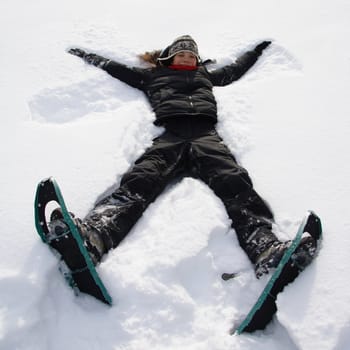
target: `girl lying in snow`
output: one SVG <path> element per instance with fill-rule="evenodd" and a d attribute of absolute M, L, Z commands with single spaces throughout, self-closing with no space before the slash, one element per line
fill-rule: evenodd
<path fill-rule="evenodd" d="M 147 208 L 172 180 L 182 176 L 192 176 L 205 182 L 223 202 L 238 238 L 240 245 L 254 265 L 256 274 L 258 278 L 277 265 L 291 241 L 280 242 L 272 231 L 273 213 L 267 204 L 256 192 L 247 171 L 239 165 L 216 131 L 217 113 L 216 101 L 213 92 L 213 87 L 228 85 L 242 77 L 255 63 L 271 42 L 263 41 L 252 50 L 245 53 L 235 62 L 218 69 L 209 71 L 201 61 L 196 43 L 191 36 L 185 35 L 176 39 L 161 52 L 146 53 L 142 58 L 152 64 L 152 68 L 143 68 L 129 67 L 109 59 L 76 48 L 70 49 L 69 53 L 80 57 L 86 62 L 102 69 L 112 76 L 144 92 L 155 113 L 155 124 L 164 127 L 164 133 L 153 140 L 153 145 L 137 160 L 133 166 L 121 179 L 120 187 L 97 204 L 84 220 L 74 219 L 94 264 L 98 264 L 108 251 L 118 246 Z M 311 261 L 315 252 L 316 242 L 309 234 L 303 238 L 291 261 L 300 272 Z M 59 234 L 67 229 L 60 210 L 56 208 L 51 216 L 50 230 L 54 234 Z M 60 251 L 65 260 L 69 260 L 69 253 Z"/>

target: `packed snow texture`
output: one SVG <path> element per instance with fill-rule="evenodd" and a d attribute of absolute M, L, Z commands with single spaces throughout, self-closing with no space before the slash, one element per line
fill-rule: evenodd
<path fill-rule="evenodd" d="M 224 0 L 162 1 L 146 2 L 141 0 L 88 2 L 84 1 L 2 0 L 0 4 L 1 130 L 0 220 L 2 235 L 0 243 L 0 348 L 4 350 L 119 349 L 128 350 L 151 349 L 212 350 L 241 349 L 292 350 L 296 349 L 345 350 L 350 346 L 349 220 L 350 177 L 349 152 L 350 120 L 349 94 L 350 88 L 350 3 L 346 0 L 245 1 Z M 251 264 L 240 247 L 222 203 L 205 184 L 188 177 L 172 185 L 150 206 L 122 244 L 105 258 L 98 271 L 115 301 L 111 309 L 88 296 L 76 297 L 58 272 L 56 259 L 41 241 L 34 228 L 33 203 L 36 186 L 41 179 L 52 175 L 58 180 L 70 210 L 80 217 L 84 217 L 97 199 L 117 186 L 122 176 L 162 130 L 152 124 L 154 116 L 143 94 L 65 52 L 71 47 L 80 47 L 129 65 L 142 66 L 136 55 L 148 50 L 163 48 L 181 34 L 190 34 L 197 40 L 202 57 L 216 59 L 219 66 L 232 62 L 236 57 L 262 40 L 270 39 L 274 42 L 249 73 L 230 86 L 215 89 L 219 110 L 218 130 L 239 161 L 249 172 L 260 195 L 270 203 L 276 215 L 275 233 L 282 239 L 292 238 L 301 219 L 308 209 L 313 209 L 323 220 L 324 238 L 318 258 L 278 297 L 278 314 L 265 331 L 237 336 L 230 335 L 230 331 L 246 314 L 267 281 L 255 279 Z M 238 272 L 238 277 L 227 282 L 220 279 L 222 272 Z"/>

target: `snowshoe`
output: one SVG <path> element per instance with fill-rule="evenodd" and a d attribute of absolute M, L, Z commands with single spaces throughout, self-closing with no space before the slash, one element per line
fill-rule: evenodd
<path fill-rule="evenodd" d="M 284 288 L 288 284 L 294 281 L 299 274 L 312 260 L 316 253 L 317 244 L 322 235 L 321 221 L 317 215 L 310 211 L 306 216 L 300 226 L 298 232 L 293 241 L 272 246 L 270 250 L 262 256 L 257 265 L 256 272 L 258 276 L 274 267 L 275 269 L 270 279 L 254 305 L 246 317 L 240 325 L 232 330 L 232 333 L 240 334 L 244 332 L 252 332 L 264 329 L 272 319 L 277 310 L 276 301 L 277 296 Z"/>
<path fill-rule="evenodd" d="M 86 229 L 79 219 L 74 219 L 67 209 L 61 192 L 56 182 L 52 177 L 39 183 L 36 194 L 35 203 L 35 221 L 37 231 L 45 244 L 47 244 L 60 259 L 60 270 L 69 284 L 77 293 L 80 292 L 91 295 L 105 303 L 111 305 L 112 300 L 100 278 L 95 268 L 95 264 L 100 260 L 103 251 L 98 243 L 97 234 Z M 51 215 L 51 221 L 47 224 L 45 213 L 46 205 L 52 201 L 57 202 L 59 206 Z"/>

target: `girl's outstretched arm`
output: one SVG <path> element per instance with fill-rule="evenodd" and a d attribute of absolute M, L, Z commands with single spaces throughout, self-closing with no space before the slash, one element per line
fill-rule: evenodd
<path fill-rule="evenodd" d="M 72 48 L 67 51 L 71 54 L 77 56 L 81 58 L 87 63 L 95 66 L 100 68 L 104 70 L 112 76 L 135 88 L 142 89 L 147 76 L 146 72 L 149 70 L 133 67 L 129 67 L 125 65 L 93 53 L 88 53 L 81 49 L 77 48 Z"/>
<path fill-rule="evenodd" d="M 271 44 L 271 41 L 264 41 L 259 44 L 252 50 L 245 53 L 241 56 L 233 63 L 213 71 L 209 72 L 210 78 L 214 86 L 225 86 L 242 77 L 255 63 L 264 50 Z"/>

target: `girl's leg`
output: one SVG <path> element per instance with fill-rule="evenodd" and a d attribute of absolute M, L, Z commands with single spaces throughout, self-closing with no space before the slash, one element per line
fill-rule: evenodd
<path fill-rule="evenodd" d="M 183 158 L 182 156 L 184 147 L 183 142 L 165 131 L 163 135 L 155 139 L 153 144 L 135 163 L 132 169 L 125 174 L 121 180 L 120 187 L 110 195 L 100 201 L 88 215 L 84 221 L 85 226 L 91 227 L 98 232 L 104 243 L 106 251 L 117 246 L 127 234 L 140 217 L 149 204 L 161 193 L 170 180 L 179 175 L 183 170 Z"/>
<path fill-rule="evenodd" d="M 196 139 L 192 144 L 192 162 L 199 178 L 209 185 L 215 193 L 223 202 L 232 221 L 232 225 L 236 232 L 240 244 L 247 254 L 250 260 L 254 263 L 260 254 L 271 246 L 274 242 L 278 241 L 276 236 L 272 232 L 273 213 L 267 204 L 257 193 L 254 189 L 252 182 L 246 170 L 237 164 L 236 160 L 227 147 L 223 144 L 222 140 L 217 134 L 214 129 L 210 134 Z"/>

